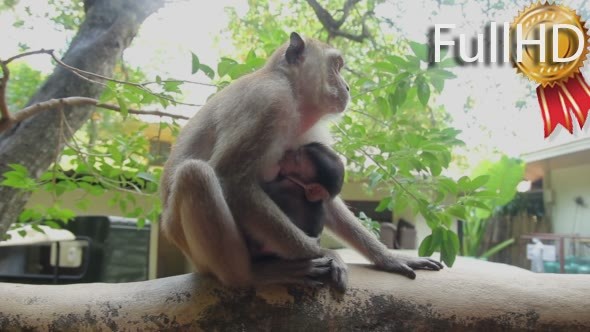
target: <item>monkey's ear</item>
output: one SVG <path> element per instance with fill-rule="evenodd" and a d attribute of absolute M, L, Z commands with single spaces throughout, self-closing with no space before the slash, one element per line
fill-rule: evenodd
<path fill-rule="evenodd" d="M 303 52 L 305 48 L 305 44 L 301 36 L 295 32 L 292 32 L 290 36 L 290 43 L 286 51 L 286 57 L 287 63 L 291 64 L 295 64 L 302 60 Z"/>
<path fill-rule="evenodd" d="M 315 202 L 328 199 L 330 196 L 327 190 L 321 185 L 317 183 L 310 183 L 312 184 L 307 184 L 305 187 L 305 191 L 306 199 L 311 202 Z"/>

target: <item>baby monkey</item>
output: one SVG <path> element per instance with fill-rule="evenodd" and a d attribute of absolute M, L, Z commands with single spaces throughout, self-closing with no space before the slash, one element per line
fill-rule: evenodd
<path fill-rule="evenodd" d="M 329 147 L 321 143 L 314 142 L 302 146 L 295 150 L 288 150 L 279 162 L 280 171 L 278 177 L 274 180 L 263 184 L 262 188 L 277 205 L 295 225 L 310 237 L 319 239 L 323 230 L 325 217 L 324 202 L 332 199 L 338 195 L 342 188 L 344 176 L 344 165 L 336 153 Z M 252 257 L 269 256 L 273 255 L 256 245 L 251 245 Z"/>

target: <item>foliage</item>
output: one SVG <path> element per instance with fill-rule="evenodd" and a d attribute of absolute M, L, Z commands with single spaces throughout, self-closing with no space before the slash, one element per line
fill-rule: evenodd
<path fill-rule="evenodd" d="M 18 0 L 2 0 L 4 1 L 0 2 L 0 10 L 12 9 L 18 4 Z"/>
<path fill-rule="evenodd" d="M 524 163 L 520 160 L 504 156 L 497 162 L 486 161 L 482 162 L 474 171 L 475 176 L 480 175 L 488 178 L 485 188 L 479 195 L 480 201 L 485 207 L 470 206 L 466 211 L 464 227 L 463 248 L 463 254 L 469 256 L 480 256 L 481 244 L 484 237 L 489 218 L 497 211 L 514 199 L 517 193 L 516 186 L 522 181 L 524 174 Z M 506 241 L 488 251 L 497 252 L 499 248 L 507 247 L 509 241 Z M 489 256 L 492 255 L 488 252 L 481 256 Z"/>
<path fill-rule="evenodd" d="M 76 30 L 83 21 L 84 13 L 84 1 L 80 0 L 49 0 L 48 3 L 53 7 L 55 12 L 50 17 L 53 22 L 59 26 L 64 30 Z"/>

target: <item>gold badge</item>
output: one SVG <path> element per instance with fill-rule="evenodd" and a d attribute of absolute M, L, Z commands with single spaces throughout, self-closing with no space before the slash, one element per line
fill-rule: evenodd
<path fill-rule="evenodd" d="M 574 113 L 581 129 L 587 119 L 590 106 L 590 88 L 580 73 L 584 61 L 588 54 L 589 38 L 588 31 L 575 11 L 565 6 L 545 3 L 536 3 L 526 8 L 515 17 L 511 27 L 512 36 L 516 36 L 517 44 L 516 52 L 511 53 L 511 61 L 518 71 L 536 83 L 540 84 L 537 90 L 538 98 L 545 124 L 545 137 L 549 136 L 558 124 L 562 124 L 569 132 L 573 132 L 572 118 L 569 111 Z"/>

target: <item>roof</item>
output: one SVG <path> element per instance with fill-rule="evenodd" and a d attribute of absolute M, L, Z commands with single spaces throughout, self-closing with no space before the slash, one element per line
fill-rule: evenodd
<path fill-rule="evenodd" d="M 522 155 L 521 157 L 526 163 L 525 177 L 529 180 L 533 181 L 542 177 L 547 170 L 562 168 L 572 167 L 584 164 L 590 164 L 590 137 L 579 139 L 566 143 L 552 146 L 528 153 Z"/>

